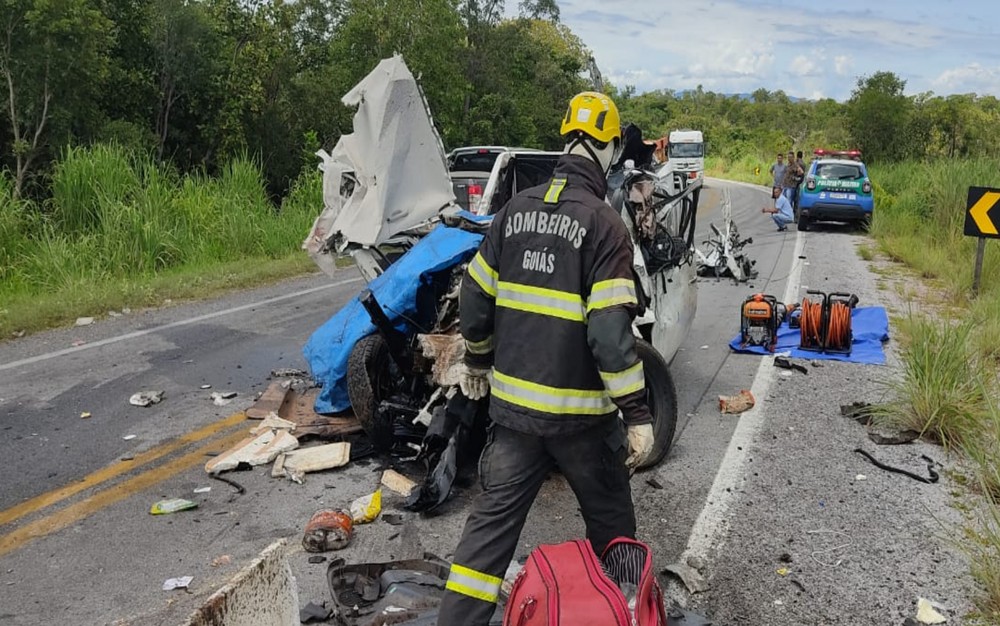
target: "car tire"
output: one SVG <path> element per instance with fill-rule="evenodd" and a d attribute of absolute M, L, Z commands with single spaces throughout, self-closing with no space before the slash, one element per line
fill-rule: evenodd
<path fill-rule="evenodd" d="M 381 335 L 375 334 L 366 337 L 357 342 L 349 355 L 347 371 L 347 387 L 349 399 L 360 424 L 375 448 L 381 450 L 390 450 L 393 443 L 393 425 L 391 420 L 379 419 L 378 412 L 379 404 L 391 395 L 393 385 L 392 362 L 387 343 Z"/>
<path fill-rule="evenodd" d="M 677 403 L 676 392 L 667 363 L 661 354 L 649 343 L 641 339 L 636 339 L 636 350 L 643 365 L 648 405 L 653 418 L 654 444 L 650 454 L 638 469 L 647 469 L 658 465 L 667 455 L 672 445 L 677 421 Z"/>
<path fill-rule="evenodd" d="M 800 213 L 797 220 L 797 230 L 805 232 L 809 230 L 810 222 L 809 217 L 801 213 Z"/>

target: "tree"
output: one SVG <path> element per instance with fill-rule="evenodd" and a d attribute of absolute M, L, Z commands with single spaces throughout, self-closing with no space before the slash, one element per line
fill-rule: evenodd
<path fill-rule="evenodd" d="M 543 19 L 558 22 L 560 18 L 560 10 L 556 0 L 520 0 L 519 5 L 520 16 L 532 19 Z"/>
<path fill-rule="evenodd" d="M 65 144 L 73 135 L 73 130 L 93 121 L 96 113 L 95 98 L 107 73 L 109 62 L 107 54 L 111 44 L 111 24 L 90 0 L 0 0 L 0 77 L 4 82 L 4 95 L 15 170 L 14 195 L 19 198 L 33 166 L 51 140 L 57 145 Z"/>
<path fill-rule="evenodd" d="M 904 95 L 906 82 L 893 73 L 882 71 L 859 79 L 847 104 L 848 120 L 851 136 L 868 160 L 898 160 L 904 157 L 910 148 L 907 141 L 907 129 L 913 110 L 913 102 Z"/>

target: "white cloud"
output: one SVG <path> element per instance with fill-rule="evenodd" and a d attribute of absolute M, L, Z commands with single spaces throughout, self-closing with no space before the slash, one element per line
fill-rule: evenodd
<path fill-rule="evenodd" d="M 834 67 L 835 73 L 839 76 L 846 76 L 853 64 L 851 57 L 844 55 L 839 55 L 834 58 Z"/>
<path fill-rule="evenodd" d="M 800 55 L 794 58 L 789 68 L 794 75 L 802 77 L 809 76 L 817 76 L 821 73 L 818 65 L 807 57 L 803 55 Z"/>
<path fill-rule="evenodd" d="M 949 69 L 942 72 L 932 83 L 936 90 L 951 93 L 963 93 L 974 92 L 980 94 L 989 94 L 1000 95 L 1000 67 L 985 67 L 977 63 L 971 63 L 965 66 Z"/>

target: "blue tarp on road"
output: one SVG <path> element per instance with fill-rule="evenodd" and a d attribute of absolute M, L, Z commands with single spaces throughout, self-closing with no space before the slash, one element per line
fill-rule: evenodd
<path fill-rule="evenodd" d="M 419 287 L 429 282 L 429 276 L 471 258 L 483 239 L 482 235 L 443 225 L 438 226 L 367 286 L 372 292 L 391 321 L 405 327 L 402 316 L 414 317 L 416 308 L 416 298 Z M 322 383 L 322 390 L 314 405 L 315 411 L 322 414 L 344 411 L 350 407 L 346 384 L 347 364 L 352 349 L 359 340 L 376 331 L 358 296 L 357 296 L 313 333 L 303 349 L 303 353 L 317 382 Z"/>
<path fill-rule="evenodd" d="M 800 333 L 798 328 L 790 328 L 786 322 L 779 327 L 776 353 L 791 352 L 790 357 L 819 360 L 834 360 L 858 363 L 884 365 L 886 360 L 882 344 L 889 339 L 889 323 L 887 313 L 883 307 L 858 307 L 852 311 L 852 326 L 853 338 L 852 351 L 850 355 L 814 352 L 799 349 Z M 740 349 L 740 337 L 738 333 L 730 342 L 731 349 L 736 352 L 750 354 L 766 355 L 770 353 L 758 346 L 750 346 Z"/>

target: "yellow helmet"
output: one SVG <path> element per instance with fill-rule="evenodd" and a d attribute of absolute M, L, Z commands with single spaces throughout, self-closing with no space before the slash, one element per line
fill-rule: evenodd
<path fill-rule="evenodd" d="M 608 96 L 593 91 L 581 93 L 573 97 L 563 120 L 560 134 L 564 136 L 576 131 L 580 132 L 599 142 L 608 143 L 621 138 L 621 123 L 618 109 Z"/>

